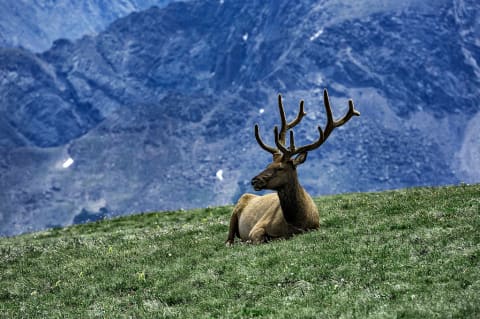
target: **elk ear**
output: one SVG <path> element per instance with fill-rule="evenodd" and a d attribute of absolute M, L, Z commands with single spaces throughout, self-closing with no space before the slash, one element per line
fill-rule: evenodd
<path fill-rule="evenodd" d="M 309 154 L 306 152 L 302 152 L 304 153 L 300 153 L 293 161 L 294 166 L 300 165 L 301 164 L 305 162 L 307 158 L 307 154 Z"/>

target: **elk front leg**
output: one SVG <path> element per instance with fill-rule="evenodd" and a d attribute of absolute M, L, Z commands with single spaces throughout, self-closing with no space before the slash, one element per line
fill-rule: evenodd
<path fill-rule="evenodd" d="M 268 237 L 266 231 L 266 225 L 262 223 L 257 223 L 252 229 L 249 234 L 249 240 L 254 244 L 258 244 L 266 242 Z"/>
<path fill-rule="evenodd" d="M 229 228 L 229 232 L 225 243 L 228 247 L 234 244 L 235 236 L 240 237 L 240 220 L 242 213 L 244 209 L 249 203 L 253 198 L 257 197 L 257 195 L 249 194 L 243 194 L 238 201 L 233 210 L 230 220 Z"/>

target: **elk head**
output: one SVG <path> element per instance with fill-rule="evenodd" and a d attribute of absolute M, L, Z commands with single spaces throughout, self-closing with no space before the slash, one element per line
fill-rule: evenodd
<path fill-rule="evenodd" d="M 305 162 L 308 152 L 321 146 L 329 136 L 334 129 L 343 125 L 353 116 L 359 116 L 360 114 L 354 107 L 353 101 L 349 99 L 349 109 L 346 115 L 335 121 L 333 117 L 327 90 L 325 88 L 324 93 L 324 102 L 327 118 L 327 123 L 324 130 L 318 125 L 319 138 L 313 143 L 298 147 L 295 144 L 293 131 L 291 129 L 299 123 L 306 114 L 304 111 L 304 101 L 300 100 L 300 107 L 297 117 L 292 121 L 287 123 L 280 93 L 278 99 L 279 110 L 281 121 L 281 127 L 279 132 L 277 125 L 274 127 L 275 147 L 268 146 L 262 140 L 259 134 L 259 128 L 257 123 L 255 126 L 255 136 L 257 141 L 261 148 L 273 155 L 273 160 L 264 171 L 252 179 L 252 185 L 256 191 L 264 189 L 279 190 L 289 183 L 298 182 L 297 179 L 296 167 Z M 289 130 L 290 137 L 289 142 L 289 147 L 286 146 L 286 135 Z"/>

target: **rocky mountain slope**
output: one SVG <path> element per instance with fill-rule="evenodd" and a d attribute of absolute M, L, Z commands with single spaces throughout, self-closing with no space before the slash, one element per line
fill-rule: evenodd
<path fill-rule="evenodd" d="M 259 148 L 253 136 L 253 124 L 259 123 L 263 138 L 273 145 L 273 125 L 279 122 L 276 103 L 277 94 L 282 92 L 288 116 L 295 116 L 299 99 L 304 99 L 307 116 L 296 131 L 297 144 L 307 143 L 316 138 L 316 126 L 325 123 L 322 95 L 323 88 L 328 88 L 335 116 L 339 117 L 346 111 L 348 98 L 352 98 L 362 115 L 334 132 L 322 148 L 310 154 L 307 162 L 299 170 L 301 182 L 313 195 L 407 187 L 415 185 L 435 185 L 479 182 L 480 154 L 478 139 L 480 93 L 478 4 L 473 1 L 438 1 L 433 4 L 413 0 L 395 4 L 377 0 L 349 1 L 196 1 L 172 4 L 165 8 L 152 8 L 115 21 L 104 32 L 75 41 L 60 40 L 41 55 L 22 49 L 1 49 L 0 59 L 0 234 L 9 235 L 31 230 L 141 211 L 177 209 L 231 203 L 243 192 L 250 191 L 249 180 L 269 162 L 270 156 Z"/>
<path fill-rule="evenodd" d="M 0 47 L 16 47 L 20 46 L 36 52 L 40 52 L 49 49 L 54 41 L 60 38 L 77 39 L 87 34 L 95 34 L 105 29 L 111 22 L 132 12 L 144 10 L 152 6 L 163 7 L 173 0 L 123 0 L 119 1 L 89 0 L 76 1 L 72 0 L 54 1 L 8 0 L 1 0 L 0 5 Z"/>

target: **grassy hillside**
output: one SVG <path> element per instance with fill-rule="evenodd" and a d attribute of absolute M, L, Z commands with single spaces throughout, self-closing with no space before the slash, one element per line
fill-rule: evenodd
<path fill-rule="evenodd" d="M 463 185 L 455 187 L 412 189 L 379 193 L 352 194 L 324 197 L 316 199 L 321 215 L 321 229 L 286 241 L 277 241 L 257 246 L 241 244 L 228 248 L 224 246 L 231 207 L 209 208 L 200 210 L 145 214 L 15 237 L 0 239 L 0 317 L 47 318 L 158 318 L 162 317 L 193 318 L 223 317 L 228 318 L 480 318 L 480 185 L 469 186 Z"/>

